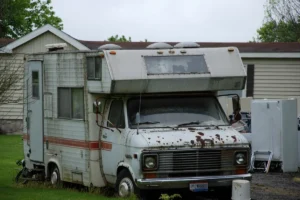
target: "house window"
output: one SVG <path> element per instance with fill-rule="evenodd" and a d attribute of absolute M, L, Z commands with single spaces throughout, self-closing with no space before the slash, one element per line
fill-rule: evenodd
<path fill-rule="evenodd" d="M 39 98 L 39 72 L 37 71 L 32 71 L 32 98 L 40 99 Z"/>
<path fill-rule="evenodd" d="M 90 80 L 101 80 L 102 61 L 103 60 L 99 57 L 87 57 L 87 78 Z"/>
<path fill-rule="evenodd" d="M 110 127 L 114 127 L 116 126 L 118 128 L 125 128 L 124 110 L 123 105 L 123 101 L 121 100 L 113 100 L 113 102 L 111 103 L 109 116 L 108 119 L 111 123 L 107 122 L 107 126 Z M 111 124 L 112 122 L 113 124 L 113 125 Z"/>
<path fill-rule="evenodd" d="M 83 89 L 81 88 L 58 88 L 58 116 L 59 118 L 78 119 L 83 119 L 84 117 L 84 104 Z"/>

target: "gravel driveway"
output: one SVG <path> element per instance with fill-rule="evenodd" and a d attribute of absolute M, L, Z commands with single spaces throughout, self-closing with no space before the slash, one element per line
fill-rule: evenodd
<path fill-rule="evenodd" d="M 254 173 L 253 178 L 251 184 L 251 199 L 254 200 L 300 200 L 300 173 L 267 173 L 269 174 L 261 173 Z M 200 200 L 219 200 L 224 198 L 219 198 L 217 193 L 210 193 L 203 195 L 199 196 L 195 199 Z M 193 199 L 192 197 L 187 199 Z"/>

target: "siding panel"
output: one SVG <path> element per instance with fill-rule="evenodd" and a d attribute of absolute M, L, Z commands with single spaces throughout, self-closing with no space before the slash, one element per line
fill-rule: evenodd
<path fill-rule="evenodd" d="M 49 44 L 58 43 L 67 43 L 68 46 L 64 49 L 67 50 L 77 50 L 75 47 L 68 43 L 63 40 L 50 32 L 47 32 L 43 34 L 20 46 L 18 48 L 14 49 L 14 53 L 24 53 L 28 54 L 35 53 L 44 52 L 48 51 L 45 46 L 45 45 Z"/>
<path fill-rule="evenodd" d="M 263 60 L 253 60 L 250 62 L 255 64 L 254 90 L 254 98 L 269 98 L 273 99 L 280 98 L 287 98 L 296 96 L 300 95 L 300 60 L 275 60 L 277 59 L 269 60 L 265 59 Z"/>
<path fill-rule="evenodd" d="M 0 102 L 0 119 L 7 120 L 11 120 L 22 119 L 23 117 L 23 99 L 24 101 L 23 93 L 23 84 L 24 62 L 24 55 L 22 54 L 18 54 L 16 55 L 0 55 L 0 68 L 5 67 L 7 67 L 12 70 L 6 74 L 8 75 L 4 75 L 4 79 L 5 78 L 9 77 L 11 73 L 15 73 L 17 77 L 14 77 L 20 80 L 15 84 L 14 88 L 12 88 L 5 94 L 0 94 L 8 97 L 8 99 L 6 99 L 12 103 L 6 103 Z"/>

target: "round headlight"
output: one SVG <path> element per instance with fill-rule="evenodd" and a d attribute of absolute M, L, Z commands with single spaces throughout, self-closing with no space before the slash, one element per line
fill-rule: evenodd
<path fill-rule="evenodd" d="M 149 169 L 157 167 L 156 166 L 156 161 L 155 157 L 149 157 L 151 156 L 147 157 L 146 156 L 144 163 L 145 161 L 145 166 Z"/>
<path fill-rule="evenodd" d="M 240 165 L 247 163 L 246 162 L 246 158 L 245 154 L 241 153 L 237 153 L 239 154 L 236 154 L 236 163 Z"/>

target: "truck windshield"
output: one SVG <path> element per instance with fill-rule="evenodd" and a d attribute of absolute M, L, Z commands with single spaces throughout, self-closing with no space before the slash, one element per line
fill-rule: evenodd
<path fill-rule="evenodd" d="M 141 99 L 141 106 L 140 103 L 140 98 L 133 98 L 129 99 L 127 104 L 128 114 L 128 122 L 130 128 L 137 128 L 136 114 L 139 112 L 139 105 L 140 107 L 140 122 L 139 124 L 140 128 L 176 127 L 203 126 L 225 126 L 229 125 L 228 121 L 218 101 L 215 97 L 208 97 L 198 96 L 188 97 L 145 97 Z"/>

